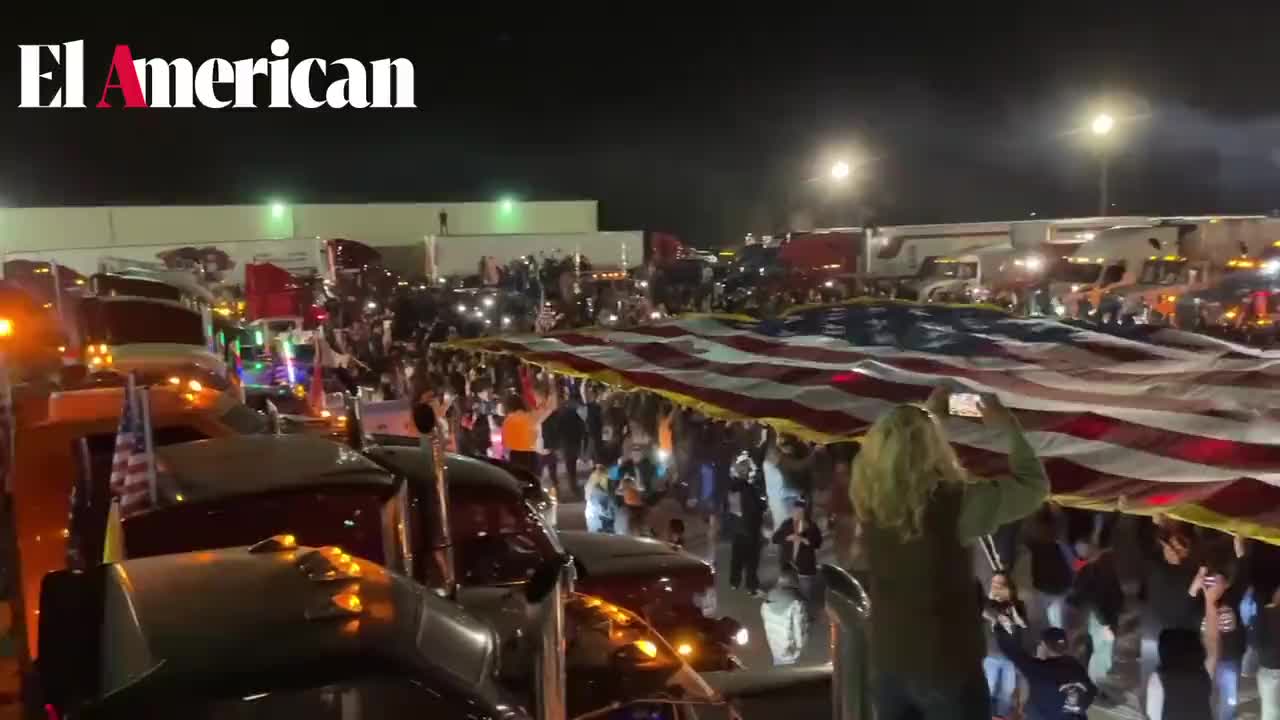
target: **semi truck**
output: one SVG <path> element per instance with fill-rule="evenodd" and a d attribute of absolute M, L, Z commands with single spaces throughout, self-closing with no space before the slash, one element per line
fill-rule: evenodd
<path fill-rule="evenodd" d="M 1157 219 L 1148 238 L 1148 254 L 1138 267 L 1126 271 L 1126 279 L 1110 287 L 1103 293 L 1098 306 L 1099 317 L 1102 322 L 1167 324 L 1173 321 L 1178 301 L 1184 294 L 1212 287 L 1230 275 L 1253 270 L 1252 263 L 1246 268 L 1240 261 L 1257 259 L 1275 240 L 1270 236 L 1280 231 L 1280 221 L 1262 216 L 1235 216 L 1231 217 L 1174 217 Z"/>
<path fill-rule="evenodd" d="M 1134 283 L 1143 264 L 1156 248 L 1177 244 L 1177 228 L 1163 227 L 1155 219 L 1143 219 L 1098 231 L 1088 240 L 1054 259 L 1049 267 L 1046 282 L 1042 285 L 1036 306 L 1048 309 L 1048 314 L 1063 318 L 1101 322 L 1098 313 L 1110 290 Z"/>
<path fill-rule="evenodd" d="M 1022 278 L 1029 270 L 1033 274 L 1046 267 L 1046 255 L 1058 251 L 1053 249 L 1086 242 L 1098 233 L 1124 220 L 1120 218 L 1079 218 L 1069 219 L 897 226 L 870 229 L 865 251 L 865 276 L 870 287 L 878 293 L 907 299 L 960 301 L 991 293 L 993 285 L 1004 278 Z"/>
<path fill-rule="evenodd" d="M 1214 285 L 1182 294 L 1177 300 L 1172 320 L 1174 325 L 1180 329 L 1207 333 L 1228 332 L 1238 328 L 1248 320 L 1249 299 L 1259 292 L 1272 292 L 1277 284 L 1277 275 L 1280 270 L 1280 240 L 1275 240 L 1258 257 L 1240 258 L 1228 260 L 1225 276 Z"/>

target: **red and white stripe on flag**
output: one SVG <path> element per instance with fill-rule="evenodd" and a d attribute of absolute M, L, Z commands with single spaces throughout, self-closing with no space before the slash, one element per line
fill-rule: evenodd
<path fill-rule="evenodd" d="M 1280 542 L 1280 352 L 1258 350 L 1170 329 L 1137 328 L 1120 335 L 1091 331 L 1051 321 L 1019 318 L 984 308 L 864 301 L 800 310 L 766 322 L 735 316 L 695 316 L 627 329 L 560 332 L 549 336 L 492 337 L 454 343 L 459 348 L 511 354 L 557 371 L 648 390 L 720 417 L 756 419 L 821 443 L 854 439 L 894 404 L 922 401 L 942 381 L 961 391 L 997 394 L 1019 417 L 1030 442 L 1044 462 L 1058 500 L 1073 505 L 1148 513 L 1160 512 Z M 1006 472 L 1007 441 L 977 420 L 951 417 L 944 421 L 960 455 L 973 470 L 986 474 Z"/>

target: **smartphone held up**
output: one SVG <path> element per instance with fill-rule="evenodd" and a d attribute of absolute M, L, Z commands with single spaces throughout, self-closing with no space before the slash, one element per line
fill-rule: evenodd
<path fill-rule="evenodd" d="M 982 418 L 981 400 L 979 394 L 969 393 L 950 393 L 948 400 L 948 410 L 949 414 L 957 417 Z"/>

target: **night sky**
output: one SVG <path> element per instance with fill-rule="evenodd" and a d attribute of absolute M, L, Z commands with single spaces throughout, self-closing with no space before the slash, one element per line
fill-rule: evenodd
<path fill-rule="evenodd" d="M 878 3 L 840 16 L 786 17 L 793 6 L 772 3 L 753 16 L 740 4 L 726 11 L 688 2 L 676 16 L 597 3 L 589 14 L 515 17 L 496 6 L 483 22 L 431 15 L 278 18 L 242 14 L 224 31 L 193 16 L 163 31 L 121 20 L 92 23 L 8 19 L 0 36 L 0 204 L 23 205 L 259 202 L 276 195 L 298 202 L 486 200 L 508 192 L 527 199 L 598 198 L 602 228 L 669 230 L 700 246 L 736 242 L 744 233 L 869 221 L 883 224 L 1083 215 L 1096 211 L 1098 158 L 1081 129 L 1095 110 L 1105 108 L 1120 119 L 1111 152 L 1113 213 L 1265 212 L 1280 204 L 1280 2 L 1232 11 L 1225 3 L 1027 3 L 1017 12 L 993 10 L 1003 5 Z M 85 94 L 95 101 L 115 42 L 129 43 L 138 56 L 192 59 L 265 57 L 274 37 L 289 39 L 292 59 L 409 57 L 415 64 L 418 110 L 104 111 L 18 110 L 18 44 L 87 40 Z M 852 183 L 838 191 L 815 177 L 837 155 L 855 163 Z"/>

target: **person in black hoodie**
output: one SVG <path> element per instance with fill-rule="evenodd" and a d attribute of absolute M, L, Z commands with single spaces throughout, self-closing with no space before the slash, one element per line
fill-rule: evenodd
<path fill-rule="evenodd" d="M 450 395 L 437 393 L 436 389 L 444 383 L 439 376 L 428 376 L 425 372 L 420 376 L 415 373 L 414 399 L 411 408 L 411 413 L 415 428 L 420 436 L 420 444 L 425 450 L 430 450 L 430 439 L 433 434 L 442 431 L 443 420 L 447 415 L 451 405 Z"/>
<path fill-rule="evenodd" d="M 578 464 L 586 445 L 587 427 L 583 417 L 585 414 L 574 390 L 571 385 L 563 396 L 564 401 L 554 414 L 559 455 L 564 464 L 569 490 L 574 496 L 582 498 L 582 489 L 578 482 Z"/>
<path fill-rule="evenodd" d="M 1259 608 L 1254 618 L 1250 631 L 1252 645 L 1257 653 L 1258 665 L 1257 674 L 1257 686 L 1261 710 L 1261 720 L 1280 720 L 1280 588 L 1274 590 L 1266 604 Z"/>
<path fill-rule="evenodd" d="M 1140 545 L 1146 554 L 1146 570 L 1145 587 L 1147 615 L 1144 619 L 1141 666 L 1144 677 L 1154 670 L 1156 658 L 1156 640 L 1164 630 L 1177 629 L 1199 632 L 1203 615 L 1202 601 L 1187 592 L 1196 577 L 1199 565 L 1193 558 L 1194 545 L 1192 537 L 1182 526 L 1159 518 L 1154 518 L 1155 538 Z"/>
<path fill-rule="evenodd" d="M 1083 564 L 1077 571 L 1075 582 L 1068 598 L 1068 604 L 1088 617 L 1089 652 L 1087 656 L 1089 677 L 1097 685 L 1110 673 L 1113 664 L 1115 640 L 1119 631 L 1120 616 L 1124 605 L 1124 595 L 1116 569 L 1113 553 L 1108 549 L 1104 549 L 1090 540 L 1082 540 L 1076 543 L 1076 551 Z"/>
<path fill-rule="evenodd" d="M 1032 622 L 1037 631 L 1050 627 L 1061 627 L 1065 625 L 1064 609 L 1066 598 L 1074 582 L 1073 556 L 1065 542 L 1059 520 L 1060 510 L 1047 504 L 1024 523 L 1027 528 L 1025 543 L 1029 554 L 1033 594 L 1030 598 L 1034 606 Z"/>
<path fill-rule="evenodd" d="M 779 554 L 780 566 L 793 568 L 797 574 L 801 592 L 812 607 L 816 604 L 817 552 L 823 542 L 821 532 L 810 516 L 806 503 L 801 497 L 793 500 L 791 516 L 777 527 L 772 537 L 772 542 L 779 546 Z"/>
<path fill-rule="evenodd" d="M 1084 720 L 1097 691 L 1083 666 L 1068 653 L 1066 633 L 1060 628 L 1048 628 L 1042 634 L 1036 657 L 1032 657 L 1025 651 L 1011 632 L 1009 623 L 997 623 L 994 630 L 998 644 L 1026 680 L 1028 688 L 1027 717 L 1031 720 Z"/>
<path fill-rule="evenodd" d="M 1199 633 L 1185 628 L 1171 628 L 1161 632 L 1158 643 L 1159 665 L 1147 682 L 1145 707 L 1148 720 L 1213 720 L 1211 703 L 1212 683 L 1205 666 L 1206 657 Z"/>
<path fill-rule="evenodd" d="M 731 550 L 729 582 L 733 589 L 744 585 L 746 591 L 753 595 L 761 595 L 758 573 L 763 537 L 764 516 L 767 505 L 762 481 L 754 463 L 744 452 L 734 466 L 728 500 L 728 513 L 733 518 L 732 527 L 733 538 Z"/>
<path fill-rule="evenodd" d="M 490 418 L 496 413 L 495 404 L 492 397 L 491 384 L 487 378 L 482 377 L 470 382 L 471 394 L 467 402 L 466 412 L 462 416 L 461 426 L 463 431 L 459 446 L 462 453 L 487 459 L 492 446 L 492 427 Z"/>
<path fill-rule="evenodd" d="M 597 461 L 600 457 L 599 453 L 601 448 L 604 423 L 602 411 L 599 401 L 599 391 L 591 381 L 584 381 L 580 386 L 580 395 L 585 409 L 586 457 L 593 461 Z"/>

